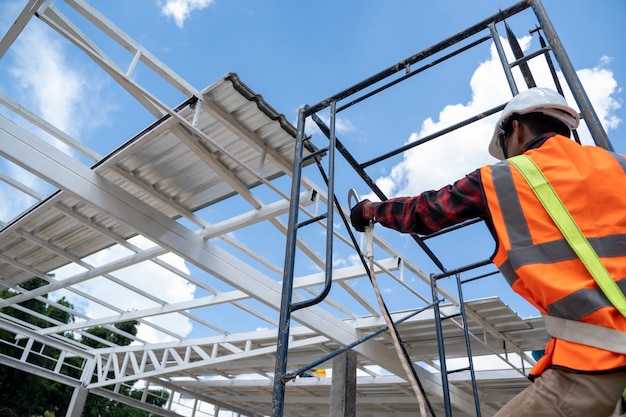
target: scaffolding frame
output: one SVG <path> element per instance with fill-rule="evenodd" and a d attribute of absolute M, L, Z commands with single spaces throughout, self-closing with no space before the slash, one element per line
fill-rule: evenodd
<path fill-rule="evenodd" d="M 368 341 L 368 336 L 319 360 L 292 372 L 286 372 L 289 344 L 289 326 L 292 312 L 320 303 L 330 291 L 332 280 L 333 230 L 333 200 L 339 213 L 341 207 L 335 194 L 335 152 L 339 153 L 375 195 L 383 201 L 388 198 L 368 174 L 366 169 L 415 147 L 501 111 L 505 103 L 425 137 L 364 162 L 359 162 L 340 141 L 336 133 L 337 114 L 405 80 L 489 40 L 495 44 L 512 96 L 518 95 L 519 89 L 512 70 L 517 67 L 521 72 L 527 88 L 536 86 L 528 62 L 533 58 L 544 56 L 551 73 L 555 89 L 563 95 L 563 90 L 552 59 L 553 55 L 581 112 L 581 118 L 586 124 L 596 145 L 613 152 L 612 146 L 564 48 L 540 0 L 522 0 L 466 29 L 423 50 L 315 104 L 302 107 L 299 112 L 292 179 L 291 199 L 285 259 L 276 364 L 273 391 L 273 417 L 282 417 L 286 382 L 350 347 Z M 298 222 L 299 195 L 303 164 L 309 157 L 303 158 L 302 150 L 309 139 L 305 133 L 307 118 L 312 119 L 330 143 L 320 151 L 328 154 L 327 174 L 318 162 L 318 166 L 327 185 L 329 209 L 315 220 L 327 219 L 325 284 L 323 290 L 317 297 L 304 302 L 292 303 L 295 254 L 298 231 L 311 222 Z M 497 271 L 461 280 L 461 274 L 492 263 L 489 259 L 480 261 L 452 270 L 447 269 L 427 244 L 424 237 L 412 235 L 415 242 L 441 271 L 430 275 L 433 301 L 428 308 L 434 309 L 442 382 L 445 416 L 452 416 L 448 375 L 462 371 L 470 371 L 476 416 L 481 414 L 471 349 L 471 336 L 467 322 L 467 313 L 464 306 L 462 285 L 497 273 Z M 446 366 L 445 341 L 441 321 L 460 317 L 458 325 L 462 328 L 468 356 L 469 366 L 449 371 Z M 506 19 L 531 8 L 539 24 L 529 34 L 537 34 L 541 48 L 524 56 Z M 446 316 L 441 313 L 440 303 L 450 296 L 439 288 L 438 281 L 451 276 L 455 276 L 458 292 L 459 312 Z M 515 60 L 510 63 L 505 53 L 496 25 L 503 22 Z M 451 52 L 444 52 L 484 31 L 490 33 Z M 481 221 L 474 220 L 443 230 L 433 235 L 445 234 Z M 327 108 L 330 112 L 330 122 L 328 127 L 317 114 Z M 411 67 L 439 53 L 444 55 L 416 69 Z M 388 80 L 402 71 L 406 73 L 390 81 Z M 576 130 L 573 138 L 580 142 Z M 344 215 L 344 224 L 350 228 Z M 369 270 L 364 261 L 364 269 Z M 356 241 L 350 232 L 357 249 Z"/>
<path fill-rule="evenodd" d="M 298 131 L 302 133 L 295 148 L 304 164 L 330 163 L 336 150 L 360 173 L 393 155 L 384 155 L 359 165 L 336 137 L 334 115 L 377 93 L 365 88 L 403 70 L 408 72 L 390 83 L 398 83 L 446 60 L 444 56 L 411 72 L 412 66 L 447 49 L 444 41 L 383 72 L 379 81 L 370 78 L 357 86 L 364 94 L 339 107 L 338 103 L 354 93 L 348 89 L 317 105 L 317 112 L 335 107 L 329 128 L 311 107 L 302 109 L 300 127 L 296 128 L 231 73 L 201 91 L 187 82 L 84 0 L 29 0 L 0 42 L 0 60 L 31 20 L 40 22 L 93 61 L 150 116 L 148 126 L 105 157 L 6 96 L 0 94 L 0 101 L 10 112 L 74 150 L 76 157 L 60 154 L 39 136 L 0 115 L 0 154 L 45 182 L 53 183 L 55 191 L 47 197 L 19 179 L 0 174 L 0 180 L 37 201 L 28 210 L 0 227 L 1 287 L 15 291 L 16 297 L 0 300 L 0 307 L 14 307 L 33 317 L 38 315 L 20 302 L 35 300 L 63 309 L 63 305 L 44 298 L 49 291 L 66 290 L 111 309 L 110 314 L 101 316 L 80 312 L 75 323 L 48 322 L 40 327 L 2 314 L 0 328 L 16 336 L 9 344 L 16 355 L 0 355 L 0 363 L 70 386 L 75 392 L 67 416 L 79 416 L 88 392 L 156 414 L 177 417 L 185 399 L 188 413 L 196 416 L 267 415 L 272 391 L 272 372 L 277 350 L 289 348 L 290 365 L 297 369 L 283 374 L 283 382 L 329 360 L 322 355 L 351 348 L 359 354 L 357 368 L 368 374 L 357 381 L 363 389 L 361 417 L 414 416 L 414 407 L 384 334 L 384 323 L 368 299 L 350 288 L 351 280 L 366 275 L 356 266 L 331 268 L 328 261 L 324 272 L 298 276 L 291 288 L 314 297 L 309 301 L 299 301 L 287 312 L 301 325 L 276 337 L 279 322 L 272 314 L 282 311 L 280 298 L 289 296 L 279 284 L 283 269 L 264 258 L 258 249 L 229 235 L 258 223 L 267 223 L 282 237 L 315 223 L 354 249 L 359 245 L 344 238 L 326 214 L 318 215 L 316 209 L 325 205 L 342 214 L 337 199 L 303 177 L 304 190 L 295 199 L 271 180 L 293 173 L 292 151 Z M 390 256 L 376 261 L 376 271 L 387 276 L 422 303 L 418 310 L 394 312 L 394 324 L 412 334 L 409 348 L 436 371 L 424 374 L 426 389 L 437 394 L 435 408 L 443 413 L 443 394 L 461 416 L 472 407 L 465 372 L 450 376 L 450 386 L 435 381 L 441 368 L 434 360 L 439 342 L 433 341 L 431 320 L 437 306 L 450 355 L 462 350 L 466 342 L 450 346 L 450 329 L 462 329 L 469 322 L 474 353 L 499 354 L 512 346 L 516 355 L 524 354 L 520 348 L 540 344 L 544 332 L 538 319 L 523 320 L 494 299 L 470 301 L 464 315 L 472 320 L 459 320 L 460 298 L 440 287 L 432 299 L 402 280 L 406 274 L 427 283 L 429 277 L 397 249 L 375 235 L 377 245 Z M 165 300 L 158 288 L 144 288 L 117 276 L 118 271 L 144 262 L 168 271 L 177 279 L 201 289 L 205 295 L 175 302 Z M 295 416 L 326 415 L 329 378 L 298 378 L 287 414 Z M 111 286 L 151 300 L 156 306 L 129 312 L 109 300 L 80 290 L 79 285 L 102 277 Z M 231 333 L 203 313 L 223 303 L 270 328 L 264 331 Z M 94 349 L 64 334 L 72 331 L 92 341 L 87 329 L 98 325 L 139 344 L 127 347 L 107 341 L 105 348 Z M 483 410 L 492 413 L 513 389 L 526 382 L 516 363 L 503 376 L 484 375 L 482 382 L 507 386 Z M 165 314 L 183 315 L 197 325 L 203 337 L 187 338 L 151 320 Z M 217 223 L 203 209 L 230 197 L 245 199 L 246 211 Z M 143 325 L 173 338 L 172 342 L 152 343 L 114 327 L 117 322 L 136 319 Z M 333 153 L 327 145 L 317 152 L 303 132 L 307 113 L 322 132 L 335 136 Z M 151 91 L 136 73 L 138 69 L 150 70 L 179 97 L 172 106 L 162 89 Z M 334 288 L 341 287 L 360 310 L 351 310 L 330 297 L 322 298 L 317 288 L 330 285 L 331 271 Z M 113 245 L 128 251 L 129 256 L 96 266 L 85 258 Z M 289 244 L 305 250 L 316 267 L 325 261 L 306 240 L 290 234 Z M 122 59 L 107 54 L 90 34 L 95 30 L 126 53 Z M 85 270 L 61 281 L 45 274 L 69 263 Z M 191 274 L 161 258 L 172 252 L 201 270 Z M 150 387 L 160 388 L 170 396 L 164 409 L 149 404 Z M 131 381 L 142 381 L 147 388 L 140 400 L 121 394 Z M 34 275 L 48 280 L 49 285 L 28 291 L 20 285 Z M 298 209 L 308 220 L 285 225 L 285 212 Z M 148 236 L 156 245 L 146 249 L 131 242 L 132 235 Z M 458 53 L 493 38 L 489 33 L 453 52 Z M 200 174 L 193 176 L 178 173 L 192 164 Z M 424 237 L 415 241 L 426 253 L 430 250 Z M 294 250 L 284 257 L 288 267 L 295 257 Z M 478 34 L 484 22 L 465 31 Z M 314 304 L 321 300 L 335 315 Z M 503 321 L 491 320 L 491 314 L 505 316 Z M 544 46 L 532 56 L 539 56 L 551 47 Z M 257 379 L 238 379 L 251 372 Z M 259 190 L 274 195 L 262 199 Z M 389 372 L 370 371 L 372 365 Z M 199 187 L 213 192 L 194 193 Z M 336 253 L 327 249 L 327 260 Z M 37 365 L 41 358 L 48 367 Z M 437 134 L 419 141 L 436 139 Z"/>

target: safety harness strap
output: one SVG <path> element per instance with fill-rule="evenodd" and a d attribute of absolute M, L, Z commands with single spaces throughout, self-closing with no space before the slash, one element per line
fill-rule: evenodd
<path fill-rule="evenodd" d="M 626 297 L 612 278 L 600 260 L 597 254 L 579 228 L 547 179 L 531 158 L 525 155 L 519 155 L 508 159 L 519 171 L 528 183 L 533 191 L 575 252 L 581 260 L 610 302 L 626 317 Z"/>
<path fill-rule="evenodd" d="M 553 337 L 581 344 L 595 347 L 617 353 L 626 354 L 626 332 L 621 331 L 583 322 L 576 321 L 548 315 L 543 315 L 543 317 L 547 332 Z"/>
<path fill-rule="evenodd" d="M 518 169 L 563 235 L 590 273 L 602 291 L 613 305 L 626 317 L 626 297 L 614 281 L 563 203 L 543 173 L 531 158 L 525 155 L 517 155 L 507 160 Z M 591 329 L 585 326 L 579 326 L 587 323 L 571 321 L 576 325 L 569 323 L 569 320 L 557 319 L 557 329 L 547 330 L 551 335 L 566 340 L 576 342 L 570 339 L 576 337 L 578 332 L 583 331 L 596 342 L 616 337 L 613 332 L 610 336 L 602 335 L 604 327 L 591 325 Z M 626 350 L 615 350 L 611 348 L 607 350 L 626 354 Z M 546 326 L 555 317 L 547 316 Z M 626 402 L 626 388 L 622 395 L 622 399 Z M 553 331 L 559 332 L 563 331 L 562 336 L 557 336 Z M 585 341 L 584 344 L 594 346 L 596 345 Z"/>

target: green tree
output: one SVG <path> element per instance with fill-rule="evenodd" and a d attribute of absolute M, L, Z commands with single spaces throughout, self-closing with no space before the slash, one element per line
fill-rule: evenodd
<path fill-rule="evenodd" d="M 65 415 L 73 391 L 71 387 L 30 374 L 8 366 L 0 365 L 0 417 L 61 416 Z M 10 316 L 19 321 L 31 324 L 41 328 L 51 327 L 57 323 L 71 323 L 75 319 L 70 312 L 74 307 L 63 297 L 55 303 L 67 308 L 58 308 L 42 299 L 32 299 L 19 303 L 17 307 L 7 307 L 0 309 L 0 313 Z M 94 395 L 89 395 L 83 416 L 88 417 L 97 417 L 105 415 L 113 417 L 148 417 L 150 413 Z M 26 340 L 16 340 L 16 335 L 0 327 L 0 354 L 19 359 Z M 60 353 L 54 349 L 35 345 L 31 351 L 39 351 L 43 354 L 29 358 L 30 363 L 52 370 Z M 103 327 L 86 329 L 86 333 L 121 346 L 130 344 L 132 340 L 118 333 Z M 147 401 L 154 406 L 163 406 L 167 401 L 166 393 L 159 391 L 151 391 Z M 134 336 L 137 332 L 138 321 L 115 323 L 115 328 Z M 32 290 L 47 284 L 46 280 L 35 278 L 20 285 L 26 290 Z M 119 393 L 138 399 L 142 397 L 143 391 L 125 387 Z M 98 348 L 107 346 L 98 341 L 84 336 L 80 342 L 90 347 Z M 16 296 L 18 292 L 8 289 L 0 292 L 0 297 L 4 299 Z M 79 377 L 77 368 L 70 376 Z M 31 310 L 35 315 L 23 310 L 22 307 Z M 65 361 L 69 363 L 78 360 L 70 358 Z M 68 332 L 64 337 L 73 338 Z M 41 298 L 48 299 L 47 293 Z"/>
<path fill-rule="evenodd" d="M 82 417 L 99 417 L 103 416 L 112 417 L 146 417 L 150 415 L 144 411 L 101 397 L 90 395 L 87 400 Z M 131 343 L 131 339 L 102 327 L 95 327 L 85 331 L 101 340 L 112 342 L 118 345 L 125 346 Z M 158 390 L 152 390 L 149 397 L 146 401 L 151 404 L 160 407 L 166 404 L 168 397 L 165 392 Z M 137 332 L 138 321 L 129 321 L 114 324 L 116 328 L 134 336 Z M 119 393 L 135 399 L 140 399 L 143 393 L 141 390 L 131 389 L 128 385 L 124 385 L 119 388 Z M 83 343 L 93 348 L 102 348 L 107 346 L 94 339 L 84 338 Z"/>
<path fill-rule="evenodd" d="M 3 366 L 0 369 L 0 404 L 7 408 L 14 410 L 18 416 L 30 416 L 36 414 L 43 414 L 47 409 L 58 414 L 61 409 L 58 398 L 71 398 L 71 388 L 36 376 L 11 367 Z M 64 323 L 69 323 L 73 321 L 73 316 L 64 310 L 54 307 L 43 301 L 36 299 L 31 299 L 18 304 L 20 306 L 37 313 L 39 317 L 29 313 L 20 308 L 12 307 L 2 308 L 1 312 L 16 319 L 45 329 L 53 325 L 46 317 Z M 4 329 L 0 329 L 0 338 L 10 344 L 1 343 L 0 348 L 0 353 L 18 359 L 27 340 L 15 340 L 16 335 Z M 48 348 L 42 350 L 41 345 L 35 344 L 31 351 L 41 351 L 42 355 L 30 357 L 30 362 L 39 366 L 50 369 L 54 362 L 45 357 L 58 357 L 59 352 Z M 35 278 L 21 285 L 26 290 L 32 290 L 46 284 L 46 281 L 40 278 Z M 1 292 L 0 297 L 7 298 L 17 295 L 16 291 L 8 289 Z M 63 297 L 56 302 L 72 310 L 73 306 Z M 44 294 L 43 298 L 49 298 Z"/>

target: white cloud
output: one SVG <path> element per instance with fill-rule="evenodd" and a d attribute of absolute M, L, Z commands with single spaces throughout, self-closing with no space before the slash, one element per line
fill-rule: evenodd
<path fill-rule="evenodd" d="M 113 105 L 102 100 L 102 93 L 106 87 L 104 77 L 71 60 L 68 49 L 61 39 L 53 36 L 49 28 L 35 20 L 28 25 L 11 49 L 13 62 L 9 72 L 25 103 L 43 118 L 59 129 L 77 138 L 88 128 L 99 126 L 106 121 L 108 112 L 113 109 Z M 59 143 L 54 144 L 63 151 L 70 152 L 65 146 Z"/>
<path fill-rule="evenodd" d="M 10 65 L 7 70 L 9 76 L 0 81 L 2 90 L 8 95 L 15 93 L 12 98 L 56 127 L 74 137 L 79 138 L 89 129 L 106 123 L 108 114 L 115 107 L 102 98 L 102 92 L 106 90 L 106 83 L 103 77 L 83 66 L 71 61 L 68 50 L 60 38 L 53 36 L 53 32 L 40 21 L 33 19 L 26 27 L 9 50 L 5 58 Z M 0 220 L 7 221 L 11 219 L 34 203 L 33 199 L 8 187 L 0 187 L 0 198 L 6 203 L 0 211 Z M 44 195 L 52 191 L 52 187 L 13 164 L 7 164 L 3 168 L 9 176 Z M 31 125 L 27 125 L 28 129 L 32 130 L 43 139 L 67 154 L 73 155 L 74 151 L 61 142 L 54 140 L 45 133 L 37 130 Z M 22 119 L 15 117 L 16 123 L 24 123 Z"/>
<path fill-rule="evenodd" d="M 23 1 L 2 1 L 2 13 L 0 13 L 0 33 L 4 34 L 12 25 L 24 6 Z"/>
<path fill-rule="evenodd" d="M 211 5 L 214 0 L 167 0 L 164 4 L 160 0 L 161 10 L 161 14 L 167 17 L 173 18 L 177 26 L 180 28 L 184 27 L 184 22 L 189 18 L 193 10 L 201 10 Z"/>
<path fill-rule="evenodd" d="M 457 180 L 475 169 L 496 161 L 486 151 L 497 118 L 496 114 L 429 142 L 420 145 L 404 153 L 403 160 L 392 168 L 389 174 L 376 179 L 376 183 L 387 196 L 415 195 L 425 190 L 438 189 Z M 472 75 L 470 83 L 472 94 L 469 102 L 446 105 L 440 112 L 436 121 L 430 118 L 423 121 L 420 131 L 410 135 L 407 143 L 417 140 L 508 101 L 512 96 L 502 69 L 495 47 L 491 46 L 491 57 L 479 65 Z M 594 68 L 580 70 L 578 74 L 603 125 L 608 129 L 615 128 L 619 122 L 614 112 L 620 107 L 614 96 L 619 91 L 612 72 L 603 67 L 607 60 L 603 58 L 600 65 Z M 540 58 L 529 61 L 537 85 L 546 86 L 554 86 L 546 61 Z M 588 130 L 579 130 L 582 143 L 592 143 Z M 523 86 L 524 82 L 518 69 L 513 71 L 518 86 Z M 521 47 L 527 49 L 532 39 L 528 36 L 519 40 Z M 566 91 L 565 95 L 569 104 L 576 108 L 571 92 Z M 368 195 L 363 198 L 377 199 L 374 195 Z M 509 61 L 513 60 L 509 49 Z M 565 85 L 564 79 L 560 84 Z"/>
<path fill-rule="evenodd" d="M 583 69 L 578 72 L 579 77 L 587 93 L 602 124 L 607 131 L 617 128 L 621 120 L 617 117 L 616 112 L 622 105 L 613 97 L 621 91 L 614 76 L 613 72 L 606 67 L 610 62 L 610 58 L 605 56 L 601 58 L 600 62 L 596 67 L 589 69 Z"/>

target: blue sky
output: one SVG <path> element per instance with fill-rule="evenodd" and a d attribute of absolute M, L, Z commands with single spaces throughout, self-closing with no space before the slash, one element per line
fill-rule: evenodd
<path fill-rule="evenodd" d="M 237 73 L 242 81 L 295 124 L 298 107 L 316 103 L 464 29 L 514 3 L 506 0 L 386 1 L 331 1 L 302 2 L 290 1 L 163 0 L 91 1 L 93 6 L 199 90 L 229 72 Z M 0 62 L 0 92 L 48 119 L 104 156 L 152 122 L 152 117 L 137 106 L 86 58 L 33 19 L 21 39 Z M 468 117 L 510 99 L 489 44 L 420 78 L 390 90 L 367 103 L 339 115 L 338 133 L 343 143 L 359 160 L 366 160 L 443 127 L 462 116 Z M 624 48 L 626 4 L 623 0 L 571 1 L 544 0 L 543 4 L 602 121 L 617 152 L 626 153 L 626 112 L 623 87 L 626 82 L 626 55 Z M 389 196 L 416 193 L 425 189 L 439 187 L 492 160 L 485 151 L 493 124 L 483 123 L 440 145 L 428 145 L 425 150 L 392 159 L 368 171 Z M 451 267 L 490 255 L 492 244 L 481 237 L 477 245 L 474 229 L 460 233 L 458 240 L 432 243 Z M 186 98 L 168 88 L 159 89 L 158 81 L 140 67 L 134 77 L 153 91 L 168 105 L 175 106 Z M 0 0 L 0 28 L 4 33 L 23 6 L 25 1 Z M 509 22 L 523 46 L 533 45 L 524 17 Z M 347 171 L 338 180 L 341 193 L 354 186 L 363 195 L 369 190 Z M 133 58 L 124 51 L 105 43 L 101 47 L 123 67 Z M 0 208 L 3 222 L 22 211 L 28 201 Z M 418 250 L 408 238 L 384 234 L 406 250 Z M 512 296 L 510 301 L 523 316 L 533 313 Z M 189 288 L 177 290 L 181 299 L 189 296 Z M 424 257 L 423 270 L 436 272 Z M 64 3 L 54 0 L 55 7 L 66 10 Z M 44 194 L 51 190 L 33 183 Z"/>

